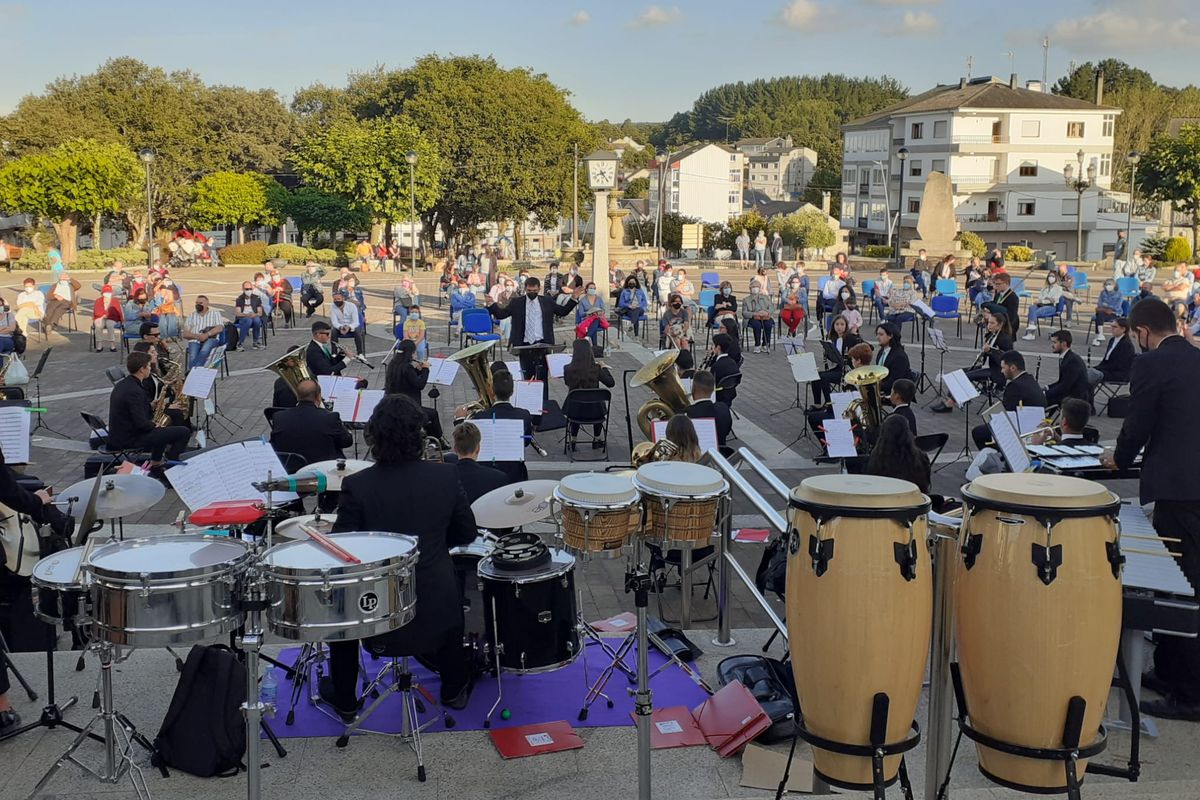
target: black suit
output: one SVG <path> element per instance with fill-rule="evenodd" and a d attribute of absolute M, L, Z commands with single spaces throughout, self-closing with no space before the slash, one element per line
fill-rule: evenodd
<path fill-rule="evenodd" d="M 301 456 L 306 464 L 344 458 L 343 449 L 353 444 L 353 436 L 343 425 L 339 414 L 309 402 L 297 404 L 294 408 L 284 408 L 274 414 L 271 425 L 272 431 L 270 439 L 273 448 L 279 452 L 295 453 Z"/>
<path fill-rule="evenodd" d="M 967 371 L 968 378 L 973 381 L 989 380 L 997 389 L 1003 389 L 1005 381 L 1001 368 L 1001 359 L 1004 353 L 1013 349 L 1013 338 L 1004 330 L 1000 330 L 997 335 L 991 347 L 985 354 L 985 366 L 972 370 Z M 985 342 L 990 339 L 990 334 L 985 334 Z"/>
<path fill-rule="evenodd" d="M 505 306 L 493 304 L 487 307 L 490 314 L 497 320 L 511 318 L 511 328 L 510 343 L 514 346 L 526 346 L 526 315 L 530 300 L 524 294 L 515 294 Z M 536 299 L 541 311 L 541 330 L 535 333 L 534 343 L 555 344 L 554 321 L 556 317 L 564 317 L 571 313 L 578 303 L 573 299 L 562 305 L 557 304 L 554 299 L 545 295 L 539 295 Z M 544 363 L 544 351 L 520 351 L 519 357 L 524 378 L 528 380 L 539 376 L 540 368 Z"/>
<path fill-rule="evenodd" d="M 1072 350 L 1068 350 L 1062 355 L 1059 366 L 1059 380 L 1049 386 L 1045 392 L 1046 405 L 1060 405 L 1065 398 L 1077 398 L 1090 403 L 1091 393 L 1087 375 L 1087 367 L 1083 359 Z"/>
<path fill-rule="evenodd" d="M 686 416 L 692 419 L 713 419 L 715 424 L 718 446 L 725 446 L 727 437 L 732 429 L 732 414 L 728 406 L 723 402 L 718 403 L 710 399 L 694 401 L 685 412 Z"/>
<path fill-rule="evenodd" d="M 717 383 L 716 397 L 718 401 L 730 407 L 737 396 L 736 381 L 732 379 L 725 381 L 729 377 L 739 373 L 740 369 L 737 363 L 731 355 L 723 354 L 712 364 L 712 371 Z"/>
<path fill-rule="evenodd" d="M 514 407 L 509 401 L 495 402 L 491 407 L 472 414 L 471 419 L 481 421 L 491 419 L 518 419 L 524 421 L 524 433 L 526 437 L 526 447 L 533 432 L 532 417 L 526 409 Z M 484 464 L 504 473 L 507 477 L 507 483 L 519 482 L 528 480 L 528 471 L 524 461 L 489 461 Z"/>
<path fill-rule="evenodd" d="M 1046 407 L 1046 397 L 1041 387 L 1029 373 L 1023 372 L 1006 384 L 1001 399 L 1002 407 L 1008 411 L 1015 411 L 1020 407 Z M 991 439 L 991 433 L 986 424 L 979 424 L 972 429 L 972 437 L 977 449 L 983 449 Z"/>
<path fill-rule="evenodd" d="M 326 354 L 321 345 L 311 340 L 305 350 L 305 360 L 310 372 L 314 377 L 324 375 L 339 375 L 346 365 L 344 352 L 334 350 L 332 342 L 329 346 L 332 353 L 336 353 L 335 357 Z"/>
<path fill-rule="evenodd" d="M 272 407 L 277 408 L 294 408 L 297 404 L 297 398 L 295 393 L 286 380 L 281 377 L 276 379 L 273 389 Z"/>
<path fill-rule="evenodd" d="M 476 540 L 476 522 L 454 466 L 413 460 L 395 464 L 376 464 L 343 480 L 334 532 L 379 531 L 402 533 L 417 537 L 419 554 L 415 571 L 416 615 L 407 626 L 367 641 L 404 647 L 411 653 L 429 654 L 442 677 L 442 700 L 452 699 L 467 684 L 468 672 L 462 656 L 462 603 L 449 550 Z M 331 642 L 331 673 L 340 707 L 352 708 L 357 687 L 359 642 Z"/>
<path fill-rule="evenodd" d="M 1004 307 L 1007 318 L 1007 330 L 1011 338 L 1015 335 L 1020 325 L 1019 307 L 1020 303 L 1020 299 L 1016 293 L 1010 289 L 1003 295 L 997 296 L 994 302 Z"/>
<path fill-rule="evenodd" d="M 1159 535 L 1180 538 L 1178 563 L 1193 587 L 1200 591 L 1200 483 L 1188 468 L 1200 450 L 1200 429 L 1192 423 L 1195 401 L 1200 394 L 1200 350 L 1176 334 L 1163 340 L 1156 349 L 1140 354 L 1133 362 L 1130 378 L 1130 408 L 1117 439 L 1113 458 L 1119 468 L 1128 469 L 1144 447 L 1140 481 L 1140 502 L 1155 502 L 1153 524 Z M 1200 641 L 1157 636 L 1154 673 L 1169 684 L 1181 703 L 1200 703 Z"/>
<path fill-rule="evenodd" d="M 1129 382 L 1136 351 L 1128 335 L 1124 335 L 1111 341 L 1102 360 L 1097 364 L 1096 369 L 1102 373 L 1106 382 Z"/>
<path fill-rule="evenodd" d="M 911 433 L 916 436 L 918 431 L 915 414 L 909 404 L 896 406 L 892 409 L 891 414 L 897 415 L 906 420 L 908 423 Z"/>
<path fill-rule="evenodd" d="M 112 450 L 141 448 L 149 451 L 152 461 L 161 461 L 165 453 L 171 459 L 178 459 L 182 453 L 190 436 L 190 429 L 180 426 L 155 427 L 150 400 L 142 383 L 130 374 L 113 386 L 110 402 L 107 446 Z"/>
<path fill-rule="evenodd" d="M 884 365 L 889 371 L 887 377 L 880 383 L 880 390 L 883 397 L 888 397 L 891 392 L 892 384 L 899 379 L 911 379 L 912 372 L 908 356 L 904 348 L 894 345 L 887 349 L 886 360 L 884 356 L 884 351 L 881 347 L 877 352 L 875 358 L 875 363 Z"/>
<path fill-rule="evenodd" d="M 456 467 L 459 480 L 467 495 L 469 501 L 473 503 L 482 496 L 509 483 L 508 477 L 498 469 L 480 464 L 473 459 L 460 457 L 456 463 Z"/>

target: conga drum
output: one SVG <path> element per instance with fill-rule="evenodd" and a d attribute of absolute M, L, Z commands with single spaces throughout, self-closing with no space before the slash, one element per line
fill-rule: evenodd
<path fill-rule="evenodd" d="M 801 736 L 813 745 L 814 770 L 828 783 L 844 788 L 869 789 L 874 785 L 870 744 L 888 744 L 888 754 L 883 760 L 883 783 L 895 781 L 903 752 L 917 744 L 916 734 L 910 736 L 929 649 L 932 614 L 932 575 L 926 546 L 929 499 L 911 482 L 869 475 L 821 475 L 807 478 L 792 491 L 789 506 L 789 553 L 786 583 L 787 626 L 794 673 L 802 717 Z M 884 730 L 883 742 L 873 741 L 872 731 Z"/>
<path fill-rule="evenodd" d="M 1076 766 L 1076 778 L 1082 781 L 1087 757 L 1104 749 L 1104 735 L 1100 728 L 1120 638 L 1122 599 L 1117 521 L 1119 498 L 1095 481 L 1041 474 L 993 474 L 980 477 L 963 489 L 965 512 L 959 538 L 962 554 L 956 580 L 957 632 L 960 671 L 967 719 L 962 731 L 975 740 L 982 774 L 1002 785 L 1038 793 L 1068 790 L 1062 749 L 1076 749 L 1064 737 L 1071 736 L 1083 757 Z M 1029 756 L 1003 752 L 985 743 L 1030 749 Z"/>

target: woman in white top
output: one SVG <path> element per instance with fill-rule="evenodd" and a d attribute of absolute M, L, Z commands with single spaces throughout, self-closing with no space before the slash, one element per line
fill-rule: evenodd
<path fill-rule="evenodd" d="M 46 303 L 45 295 L 38 289 L 33 278 L 26 278 L 23 283 L 24 288 L 17 296 L 15 306 L 15 318 L 24 333 L 28 335 L 30 328 L 30 321 L 42 319 L 45 313 Z"/>
<path fill-rule="evenodd" d="M 1037 335 L 1037 320 L 1054 316 L 1057 305 L 1063 294 L 1063 290 L 1059 283 L 1059 277 L 1057 272 L 1050 272 L 1045 279 L 1045 285 L 1041 290 L 1035 302 L 1029 306 L 1027 314 L 1027 328 L 1023 340 L 1034 340 Z"/>
<path fill-rule="evenodd" d="M 754 242 L 755 256 L 755 265 L 758 267 L 764 266 L 766 258 L 766 253 L 768 242 L 767 238 L 763 230 L 759 230 Z"/>

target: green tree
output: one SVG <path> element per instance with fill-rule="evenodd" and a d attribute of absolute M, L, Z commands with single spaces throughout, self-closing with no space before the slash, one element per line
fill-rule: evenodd
<path fill-rule="evenodd" d="M 1090 101 L 1095 100 L 1095 81 L 1098 73 L 1103 73 L 1105 81 L 1105 94 L 1133 87 L 1154 87 L 1156 83 L 1148 72 L 1131 66 L 1122 60 L 1107 58 L 1095 63 L 1089 61 L 1075 67 L 1073 71 L 1058 80 L 1052 89 L 1053 93 Z"/>
<path fill-rule="evenodd" d="M 1189 261 L 1192 255 L 1192 248 L 1188 241 L 1185 237 L 1178 236 L 1170 238 L 1164 250 L 1162 260 L 1169 265 L 1173 265 L 1176 263 Z"/>
<path fill-rule="evenodd" d="M 650 166 L 654 161 L 656 157 L 653 147 L 646 146 L 640 151 L 631 147 L 625 150 L 621 156 L 620 169 L 624 171 L 636 171 Z"/>
<path fill-rule="evenodd" d="M 971 231 L 963 231 L 959 232 L 955 238 L 964 248 L 969 251 L 976 257 L 983 258 L 987 251 L 986 243 L 979 235 Z"/>
<path fill-rule="evenodd" d="M 794 247 L 799 251 L 820 251 L 836 243 L 836 238 L 829 225 L 827 216 L 815 208 L 804 208 L 792 214 L 772 220 L 773 225 L 779 232 L 785 243 Z"/>
<path fill-rule="evenodd" d="M 287 197 L 286 190 L 270 176 L 252 173 L 216 172 L 197 181 L 191 208 L 191 218 L 196 224 L 207 227 L 227 225 L 237 226 L 237 243 L 245 243 L 245 227 L 249 225 L 275 226 L 281 222 Z"/>
<path fill-rule="evenodd" d="M 87 220 L 98 230 L 100 217 L 119 214 L 125 201 L 136 193 L 141 172 L 138 160 L 128 149 L 119 144 L 78 139 L 68 141 L 48 151 L 19 157 L 0 167 L 0 207 L 13 212 L 27 212 L 50 222 L 55 228 L 64 261 L 71 264 L 75 259 L 79 226 Z"/>
<path fill-rule="evenodd" d="M 1154 142 L 1138 166 L 1138 187 L 1154 199 L 1173 203 L 1175 208 L 1190 213 L 1192 217 L 1193 242 L 1197 243 L 1197 236 L 1200 232 L 1200 125 L 1182 126 L 1180 134 L 1177 138 L 1161 137 Z"/>
<path fill-rule="evenodd" d="M 302 242 L 304 235 L 326 233 L 332 234 L 342 230 L 356 231 L 369 227 L 371 223 L 370 215 L 360 208 L 355 207 L 343 196 L 326 192 L 311 186 L 303 186 L 288 195 L 285 205 L 286 215 L 294 222 L 300 233 Z"/>
<path fill-rule="evenodd" d="M 677 257 L 682 251 L 682 229 L 684 225 L 698 223 L 699 219 L 672 212 L 662 214 L 661 239 L 663 250 Z"/>
<path fill-rule="evenodd" d="M 736 239 L 743 229 L 748 233 L 752 244 L 759 230 L 767 231 L 768 235 L 773 232 L 767 219 L 757 209 L 750 209 L 727 223 L 719 238 L 713 242 L 716 248 L 734 250 L 736 255 Z"/>
<path fill-rule="evenodd" d="M 626 182 L 624 190 L 624 197 L 631 199 L 643 199 L 647 197 L 649 188 L 649 182 L 648 178 L 635 178 Z"/>

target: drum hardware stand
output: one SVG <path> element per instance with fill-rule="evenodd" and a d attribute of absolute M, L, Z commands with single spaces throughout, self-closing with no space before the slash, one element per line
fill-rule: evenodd
<path fill-rule="evenodd" d="M 1105 721 L 1105 727 L 1118 730 L 1128 730 L 1130 734 L 1130 750 L 1126 767 L 1120 767 L 1089 762 L 1086 772 L 1125 779 L 1134 783 L 1140 778 L 1140 741 L 1143 725 L 1152 726 L 1152 721 L 1148 718 L 1142 719 L 1137 697 L 1138 693 L 1134 686 L 1135 679 L 1140 690 L 1141 664 L 1137 665 L 1137 672 L 1126 666 L 1124 633 L 1122 647 L 1118 650 L 1116 662 L 1117 674 L 1113 680 L 1113 685 L 1120 690 L 1120 704 L 1121 718 L 1114 721 Z M 1138 653 L 1142 652 L 1141 644 L 1142 632 L 1136 631 Z M 1124 718 L 1126 712 L 1129 716 L 1128 723 Z"/>
<path fill-rule="evenodd" d="M 637 687 L 633 693 L 635 700 L 634 709 L 638 748 L 638 800 L 649 800 L 651 796 L 651 728 L 653 708 L 651 691 L 649 685 L 648 653 L 650 637 L 647 620 L 648 595 L 651 581 L 649 571 L 646 567 L 642 542 L 640 538 L 635 545 L 632 571 L 625 574 L 625 591 L 634 593 L 637 621 L 636 628 L 637 650 Z"/>
<path fill-rule="evenodd" d="M 326 657 L 323 644 L 305 642 L 302 647 L 292 667 L 293 671 L 291 678 L 292 688 L 289 709 L 284 723 L 289 726 L 294 725 L 295 709 L 304 695 L 305 685 L 309 687 L 309 699 L 314 702 L 320 697 L 316 693 L 311 674 L 314 667 L 317 671 L 318 682 L 323 673 Z"/>
<path fill-rule="evenodd" d="M 134 741 L 144 746 L 148 743 L 128 722 L 126 718 L 115 710 L 113 701 L 112 668 L 114 661 L 114 646 L 106 642 L 96 642 L 95 647 L 99 655 L 101 670 L 101 708 L 88 724 L 80 730 L 72 744 L 41 778 L 30 794 L 30 798 L 36 797 L 64 764 L 70 762 L 105 783 L 115 784 L 127 774 L 139 798 L 149 800 L 150 796 L 142 771 L 131 756 Z M 100 738 L 105 748 L 105 763 L 102 771 L 96 771 L 76 759 L 75 752 L 89 737 Z M 103 738 L 93 736 L 90 729 L 98 723 L 103 724 L 104 734 Z"/>
<path fill-rule="evenodd" d="M 34 702 L 38 699 L 38 696 L 13 662 L 9 656 L 10 652 L 2 632 L 0 630 L 0 661 L 2 665 L 0 668 L 8 670 L 22 687 L 28 696 L 29 701 Z"/>
<path fill-rule="evenodd" d="M 60 727 L 78 734 L 85 734 L 85 729 L 64 720 L 63 714 L 78 702 L 78 698 L 73 696 L 64 703 L 60 704 L 56 702 L 54 667 L 54 656 L 56 641 L 55 626 L 46 625 L 46 640 L 45 644 L 47 687 L 47 703 L 37 720 L 0 736 L 1 742 L 39 728 L 54 729 Z M 99 742 L 103 741 L 97 734 L 86 732 L 87 737 Z M 12 668 L 15 675 L 19 675 L 14 664 Z M 4 660 L 11 663 L 6 654 Z M 24 685 L 24 681 L 19 681 Z"/>

